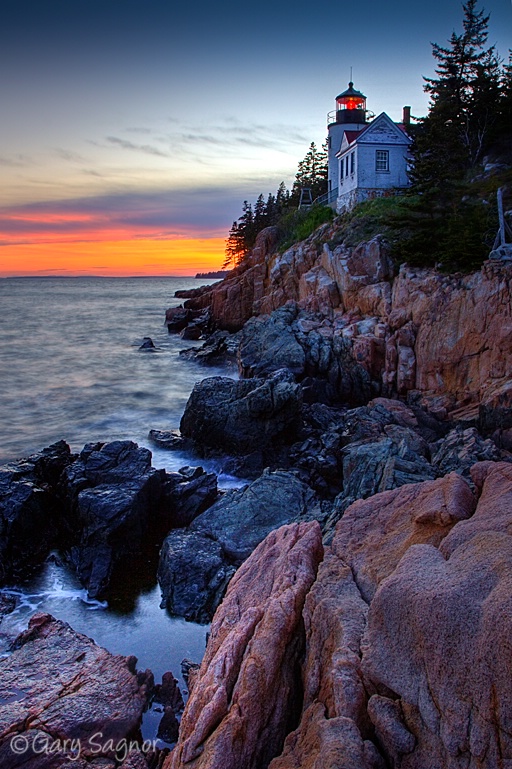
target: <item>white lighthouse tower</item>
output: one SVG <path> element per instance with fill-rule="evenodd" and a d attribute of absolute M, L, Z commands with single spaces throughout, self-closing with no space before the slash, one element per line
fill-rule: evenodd
<path fill-rule="evenodd" d="M 328 191 L 333 193 L 339 186 L 339 164 L 336 156 L 340 149 L 344 134 L 352 131 L 359 132 L 367 125 L 366 118 L 366 96 L 353 88 L 353 82 L 349 82 L 348 89 L 336 96 L 336 109 L 327 115 L 328 129 Z"/>

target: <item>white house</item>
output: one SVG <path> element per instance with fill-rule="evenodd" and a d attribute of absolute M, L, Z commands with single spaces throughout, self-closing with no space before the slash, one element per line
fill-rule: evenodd
<path fill-rule="evenodd" d="M 351 208 L 357 203 L 370 198 L 387 194 L 409 185 L 408 173 L 410 138 L 405 130 L 410 120 L 410 108 L 404 106 L 404 123 L 397 124 L 384 112 L 369 121 L 365 96 L 353 88 L 353 83 L 349 83 L 349 88 L 336 98 L 336 111 L 328 116 L 328 165 L 329 199 L 336 200 L 336 209 L 338 213 Z"/>

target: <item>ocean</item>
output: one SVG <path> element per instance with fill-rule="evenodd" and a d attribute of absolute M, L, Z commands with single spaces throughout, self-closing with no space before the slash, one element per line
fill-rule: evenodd
<path fill-rule="evenodd" d="M 177 289 L 196 287 L 201 283 L 192 278 L 17 278 L 0 280 L 0 464 L 26 456 L 63 438 L 77 452 L 88 442 L 130 439 L 153 450 L 153 466 L 174 471 L 186 464 L 199 464 L 216 471 L 214 463 L 201 462 L 193 456 L 157 449 L 147 440 L 148 430 L 177 428 L 192 386 L 204 377 L 220 374 L 235 376 L 235 372 L 218 368 L 206 368 L 179 358 L 179 350 L 194 345 L 168 333 L 164 322 L 166 309 L 181 302 L 173 296 Z M 183 686 L 179 665 L 185 657 L 199 662 L 204 652 L 208 627 L 171 617 L 159 606 L 161 597 L 155 574 L 139 574 L 112 605 L 90 600 L 76 579 L 58 559 L 51 559 L 23 585 L 10 585 L 7 590 L 18 597 L 18 607 L 0 623 L 0 652 L 5 654 L 14 635 L 26 627 L 30 616 L 37 611 L 47 611 L 115 653 L 137 655 L 139 669 L 151 668 L 158 682 L 164 671 L 171 670 Z M 158 714 L 149 712 L 144 719 L 144 736 L 152 739 Z M 157 351 L 143 351 L 138 349 L 147 335 L 152 338 Z M 237 485 L 236 479 L 220 477 L 221 486 Z"/>

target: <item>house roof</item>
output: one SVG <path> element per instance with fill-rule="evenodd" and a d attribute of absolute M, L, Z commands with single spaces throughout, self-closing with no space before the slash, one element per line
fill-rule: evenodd
<path fill-rule="evenodd" d="M 352 144 L 357 143 L 410 144 L 412 140 L 408 135 L 403 125 L 396 123 L 383 111 L 369 124 L 359 131 L 345 131 L 342 139 L 340 151 L 335 155 L 339 157 L 345 153 Z M 382 138 L 379 139 L 379 133 Z"/>
<path fill-rule="evenodd" d="M 347 139 L 348 144 L 351 144 L 364 129 L 359 130 L 346 131 L 345 130 L 344 135 Z"/>

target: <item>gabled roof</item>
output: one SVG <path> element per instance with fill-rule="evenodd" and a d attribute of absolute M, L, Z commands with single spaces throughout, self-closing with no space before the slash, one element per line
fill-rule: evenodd
<path fill-rule="evenodd" d="M 347 143 L 350 144 L 357 138 L 363 129 L 359 130 L 346 131 L 345 130 L 344 135 L 347 139 Z"/>
<path fill-rule="evenodd" d="M 412 141 L 406 132 L 402 124 L 395 124 L 385 112 L 379 115 L 369 124 L 359 131 L 345 131 L 343 137 L 340 150 L 336 156 L 339 157 L 353 144 L 380 144 L 409 145 Z"/>

